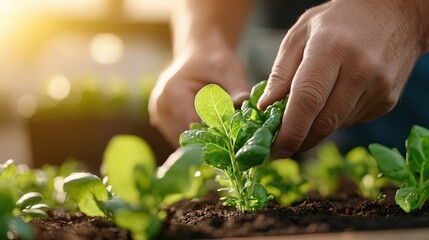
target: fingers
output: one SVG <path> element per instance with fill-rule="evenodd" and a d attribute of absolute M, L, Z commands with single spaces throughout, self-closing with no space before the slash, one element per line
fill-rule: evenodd
<path fill-rule="evenodd" d="M 275 141 L 273 145 L 273 155 L 280 157 L 289 157 L 299 149 L 307 136 L 317 116 L 325 106 L 328 100 L 329 95 L 333 89 L 340 70 L 340 58 L 319 44 L 324 41 L 317 38 L 315 39 L 310 39 L 304 51 L 303 59 L 297 70 L 292 82 L 288 103 L 283 118 L 283 122 Z"/>
<path fill-rule="evenodd" d="M 307 34 L 305 28 L 296 25 L 288 31 L 280 46 L 277 57 L 274 62 L 273 67 L 268 80 L 266 88 L 258 103 L 258 107 L 262 110 L 265 110 L 267 106 L 274 102 L 282 99 L 289 93 L 293 77 L 302 59 L 302 55 L 307 38 Z"/>
<path fill-rule="evenodd" d="M 348 64 L 342 64 L 342 66 L 338 78 L 330 95 L 329 96 L 325 106 L 315 119 L 306 138 L 298 151 L 305 151 L 315 146 L 325 138 L 335 131 L 350 124 L 349 120 L 355 113 L 358 107 L 358 103 L 367 87 L 366 83 L 363 79 L 364 76 L 358 71 L 356 66 L 353 67 Z"/>

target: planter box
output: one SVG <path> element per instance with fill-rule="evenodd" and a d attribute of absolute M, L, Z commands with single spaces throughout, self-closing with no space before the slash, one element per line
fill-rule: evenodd
<path fill-rule="evenodd" d="M 151 126 L 147 120 L 140 117 L 129 115 L 121 115 L 119 116 L 95 117 L 40 118 L 36 118 L 28 120 L 28 127 L 31 143 L 31 149 L 33 161 L 33 167 L 37 168 L 47 163 L 55 165 L 59 165 L 65 160 L 69 158 L 73 158 L 86 164 L 90 171 L 98 174 L 102 160 L 104 151 L 110 139 L 117 134 L 131 134 L 139 136 L 146 140 L 154 152 L 158 163 L 162 163 L 174 150 L 167 142 L 158 131 Z"/>

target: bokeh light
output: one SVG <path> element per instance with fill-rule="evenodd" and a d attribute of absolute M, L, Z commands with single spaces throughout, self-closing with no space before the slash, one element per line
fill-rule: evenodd
<path fill-rule="evenodd" d="M 90 54 L 94 61 L 100 64 L 112 64 L 117 62 L 121 59 L 123 54 L 124 46 L 122 39 L 118 36 L 114 34 L 108 33 L 101 33 L 94 36 L 90 43 L 89 50 Z"/>
<path fill-rule="evenodd" d="M 37 109 L 37 101 L 34 95 L 28 94 L 27 94 L 20 97 L 17 102 L 17 111 L 19 115 L 26 118 L 30 118 L 33 116 Z"/>
<path fill-rule="evenodd" d="M 59 101 L 64 99 L 68 97 L 70 93 L 71 87 L 71 85 L 69 81 L 66 77 L 61 75 L 57 75 L 50 80 L 47 86 L 47 92 L 50 97 L 54 99 Z"/>

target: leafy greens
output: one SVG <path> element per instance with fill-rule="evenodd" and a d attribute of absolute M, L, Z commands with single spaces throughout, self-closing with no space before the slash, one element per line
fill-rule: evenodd
<path fill-rule="evenodd" d="M 207 85 L 198 92 L 195 98 L 195 108 L 203 123 L 191 125 L 191 129 L 182 133 L 180 137 L 180 143 L 182 147 L 191 146 L 199 146 L 202 150 L 202 159 L 209 165 L 222 171 L 230 185 L 227 189 L 231 194 L 224 198 L 224 204 L 235 206 L 241 211 L 253 211 L 264 207 L 271 198 L 264 187 L 257 182 L 256 167 L 260 165 L 269 157 L 271 144 L 279 128 L 287 100 L 275 102 L 264 111 L 259 110 L 256 105 L 266 86 L 266 80 L 253 87 L 249 99 L 244 101 L 240 109 L 235 111 L 233 101 L 229 94 L 219 86 L 214 84 Z"/>

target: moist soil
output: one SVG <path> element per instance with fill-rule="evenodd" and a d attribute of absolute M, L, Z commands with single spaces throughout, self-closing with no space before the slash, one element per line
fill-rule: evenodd
<path fill-rule="evenodd" d="M 180 201 L 165 209 L 167 213 L 163 228 L 157 239 L 198 239 L 238 237 L 274 236 L 351 231 L 398 229 L 429 227 L 429 204 L 427 203 L 419 210 L 407 214 L 394 203 L 394 191 L 388 191 L 386 200 L 380 201 L 366 201 L 354 192 L 341 193 L 328 199 L 324 199 L 317 195 L 311 196 L 301 202 L 285 208 L 272 201 L 265 209 L 250 213 L 241 213 L 231 207 L 222 206 L 218 195 L 210 194 L 203 199 L 190 199 Z M 72 214 L 59 210 L 49 212 L 49 218 L 44 220 L 34 218 L 32 225 L 35 232 L 35 239 L 71 239 L 76 240 L 85 239 L 132 239 L 129 232 L 116 226 L 106 218 L 87 217 L 80 213 Z"/>

